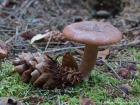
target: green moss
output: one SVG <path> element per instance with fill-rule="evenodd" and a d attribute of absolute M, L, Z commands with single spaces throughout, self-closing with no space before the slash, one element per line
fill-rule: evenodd
<path fill-rule="evenodd" d="M 14 67 L 14 66 L 8 64 L 4 64 L 3 62 L 2 66 L 2 70 L 0 72 L 0 81 L 1 79 L 0 88 L 0 97 L 7 97 L 14 96 L 18 98 L 19 97 L 24 97 L 25 93 L 31 88 L 29 87 L 35 88 L 30 84 L 26 84 L 22 82 L 20 82 L 20 78 L 19 74 L 16 73 L 12 74 L 11 72 L 13 71 Z"/>
<path fill-rule="evenodd" d="M 96 101 L 96 104 L 100 104 L 99 105 L 107 103 L 108 105 L 113 103 L 114 104 L 115 102 L 115 105 L 127 105 L 126 102 L 127 101 L 120 96 L 118 92 L 118 97 L 111 96 L 109 93 L 110 90 L 107 89 L 108 85 L 105 83 L 116 85 L 120 84 L 121 82 L 114 78 L 108 75 L 105 75 L 98 73 L 98 71 L 93 74 L 91 74 L 91 78 L 85 80 L 79 83 L 80 84 L 76 83 L 68 88 L 69 89 L 71 89 L 71 91 L 78 91 L 81 89 L 83 89 L 83 91 L 75 93 L 66 93 L 62 94 L 62 93 L 46 92 L 42 93 L 39 91 L 39 88 L 35 88 L 32 84 L 27 84 L 20 81 L 20 75 L 19 77 L 18 73 L 10 73 L 14 70 L 14 66 L 8 64 L 4 64 L 3 62 L 3 67 L 1 71 L 0 72 L 0 78 L 1 82 L 0 87 L 0 97 L 7 97 L 14 96 L 17 98 L 21 98 L 25 97 L 26 92 L 31 88 L 31 92 L 33 90 L 38 90 L 36 93 L 37 94 L 29 93 L 28 92 L 27 96 L 32 96 L 34 95 L 39 96 L 43 96 L 43 99 L 47 100 L 39 105 L 50 105 L 50 104 L 54 105 L 54 104 L 59 96 L 60 98 L 61 104 L 64 103 L 63 100 L 68 97 L 71 97 L 68 99 L 68 103 L 69 105 L 73 105 L 75 104 L 80 105 L 79 100 L 81 100 L 81 98 L 88 98 Z M 137 96 L 140 92 L 139 87 L 140 89 L 140 80 L 137 78 L 133 79 L 135 80 L 127 80 L 129 83 L 130 81 L 133 86 L 133 89 L 130 90 L 130 93 L 133 94 L 132 101 L 137 102 L 138 102 L 139 98 Z M 112 89 L 111 88 L 112 93 L 116 93 L 116 91 Z M 50 100 L 49 98 L 53 96 L 55 96 L 54 98 Z M 104 65 L 103 68 L 105 69 L 108 67 Z M 26 101 L 30 103 L 31 101 L 32 100 L 28 101 Z M 129 99 L 128 102 L 131 102 Z M 99 80 L 101 79 L 102 81 Z M 98 78 L 100 79 L 97 79 Z"/>
<path fill-rule="evenodd" d="M 137 53 L 131 57 L 135 57 L 139 63 L 140 61 L 140 53 Z"/>

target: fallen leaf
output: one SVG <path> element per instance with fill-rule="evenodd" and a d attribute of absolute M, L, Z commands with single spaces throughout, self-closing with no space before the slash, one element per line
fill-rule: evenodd
<path fill-rule="evenodd" d="M 139 71 L 134 71 L 130 70 L 130 73 L 134 73 L 135 76 L 138 76 L 139 75 Z"/>
<path fill-rule="evenodd" d="M 97 55 L 97 58 L 102 57 L 104 60 L 108 54 L 109 56 L 110 50 L 111 49 L 106 49 L 103 51 L 99 51 Z"/>
<path fill-rule="evenodd" d="M 127 83 L 122 83 L 119 87 L 119 88 L 123 87 L 129 90 L 133 88 Z"/>
<path fill-rule="evenodd" d="M 49 35 L 49 31 L 48 33 L 41 35 L 43 34 L 38 34 L 32 38 L 30 44 L 32 44 L 36 41 L 41 39 Z"/>
<path fill-rule="evenodd" d="M 67 102 L 68 101 L 70 97 L 66 97 L 63 101 L 63 102 Z"/>
<path fill-rule="evenodd" d="M 96 105 L 94 100 L 91 100 L 87 98 L 81 100 L 79 100 L 81 104 L 82 105 Z"/>
<path fill-rule="evenodd" d="M 0 105 L 23 105 L 25 104 L 20 102 L 14 97 L 1 97 L 0 100 Z"/>
<path fill-rule="evenodd" d="M 62 67 L 69 67 L 74 68 L 78 68 L 78 66 L 75 60 L 72 55 L 68 52 L 63 56 L 62 63 Z"/>
<path fill-rule="evenodd" d="M 43 101 L 43 98 L 42 97 L 38 97 L 32 101 L 34 103 Z"/>
<path fill-rule="evenodd" d="M 133 33 L 132 31 L 133 39 L 135 39 L 137 35 L 139 35 L 140 32 L 138 31 L 134 31 Z"/>

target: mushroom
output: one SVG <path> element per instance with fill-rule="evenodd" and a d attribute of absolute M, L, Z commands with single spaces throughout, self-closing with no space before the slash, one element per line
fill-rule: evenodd
<path fill-rule="evenodd" d="M 13 23 L 13 26 L 16 27 L 16 36 L 18 33 L 19 29 L 21 25 L 20 22 L 16 21 L 17 22 Z M 17 40 L 17 37 L 14 39 Z"/>
<path fill-rule="evenodd" d="M 10 55 L 10 51 L 7 45 L 1 40 L 0 41 L 0 70 L 2 68 L 1 59 L 8 58 Z"/>
<path fill-rule="evenodd" d="M 122 38 L 121 32 L 116 28 L 113 26 L 109 24 L 104 22 L 90 21 L 84 21 L 82 22 L 74 23 L 65 27 L 63 31 L 63 35 L 68 39 L 76 42 L 85 44 L 84 55 L 81 63 L 79 67 L 79 69 L 84 75 L 83 79 L 87 78 L 90 74 L 94 66 L 96 59 L 98 51 L 98 46 L 101 46 L 113 44 L 119 42 Z"/>

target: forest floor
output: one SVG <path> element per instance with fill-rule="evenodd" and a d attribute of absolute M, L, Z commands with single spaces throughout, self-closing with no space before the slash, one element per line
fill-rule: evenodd
<path fill-rule="evenodd" d="M 5 103 L 2 105 L 7 105 L 9 98 L 13 104 L 17 102 L 17 105 L 21 105 L 23 103 L 27 105 L 84 105 L 112 105 L 110 104 L 119 105 L 130 105 L 128 104 L 136 105 L 140 105 L 140 76 L 139 72 L 140 68 L 140 13 L 140 0 L 98 0 L 98 2 L 95 0 L 78 0 L 80 1 L 72 0 L 6 0 L 0 0 L 0 37 L 8 46 L 10 50 L 11 54 L 9 58 L 4 59 L 2 65 L 2 69 L 0 72 L 0 103 Z M 61 65 L 63 56 L 66 52 L 70 52 L 75 59 L 78 65 L 79 65 L 82 59 L 83 54 L 84 50 L 84 45 L 69 40 L 64 37 L 62 33 L 63 29 L 68 25 L 79 21 L 97 21 L 106 22 L 111 24 L 120 30 L 122 34 L 122 40 L 116 44 L 107 46 L 99 46 L 98 56 L 96 62 L 96 64 L 89 78 L 85 80 L 67 87 L 59 89 L 56 88 L 52 90 L 48 89 L 43 89 L 35 87 L 31 84 L 27 84 L 20 81 L 20 75 L 17 73 L 10 73 L 14 70 L 15 66 L 12 65 L 12 60 L 18 57 L 21 52 L 29 52 L 34 53 L 39 52 L 42 54 L 47 54 L 53 58 L 57 58 L 57 60 Z M 31 40 L 34 36 L 38 34 L 42 34 L 49 31 L 54 31 L 54 34 L 41 40 L 35 42 L 31 45 Z"/>

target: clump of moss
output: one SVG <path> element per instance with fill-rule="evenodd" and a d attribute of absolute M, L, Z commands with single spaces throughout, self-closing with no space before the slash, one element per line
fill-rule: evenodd
<path fill-rule="evenodd" d="M 39 104 L 42 105 L 47 105 L 54 104 L 59 96 L 60 98 L 61 104 L 64 103 L 64 99 L 68 97 L 70 97 L 67 102 L 68 102 L 69 105 L 73 105 L 75 104 L 80 105 L 79 100 L 81 100 L 81 98 L 88 98 L 96 101 L 96 104 L 114 103 L 120 105 L 126 105 L 126 103 L 127 101 L 118 94 L 118 97 L 109 94 L 110 89 L 109 91 L 107 88 L 108 86 L 107 84 L 119 85 L 121 82 L 114 78 L 107 75 L 100 74 L 99 72 L 95 72 L 94 74 L 91 74 L 91 78 L 85 80 L 79 83 L 79 84 L 77 83 L 71 86 L 70 86 L 66 88 L 72 91 L 79 91 L 81 88 L 84 91 L 72 93 L 67 93 L 69 92 L 64 93 L 48 92 L 46 88 L 46 92 L 42 92 L 42 93 L 38 90 L 40 89 L 35 87 L 31 84 L 27 84 L 20 81 L 20 76 L 16 73 L 12 74 L 11 72 L 13 71 L 14 67 L 14 66 L 7 64 L 3 63 L 2 65 L 3 67 L 1 71 L 0 72 L 0 78 L 1 82 L 0 87 L 0 97 L 9 97 L 14 96 L 17 98 L 21 98 L 25 97 L 26 92 L 30 89 L 32 89 L 29 91 L 36 90 L 37 90 L 36 94 L 30 93 L 27 94 L 27 98 L 28 96 L 32 96 L 34 95 L 44 97 L 42 98 L 46 101 Z M 139 89 L 140 85 L 140 81 L 137 79 L 135 80 L 127 80 L 132 83 L 133 87 L 133 89 L 129 91 L 131 92 L 129 93 L 138 94 L 140 93 Z M 136 102 L 140 99 L 134 95 L 131 99 Z M 111 89 L 112 93 L 115 93 L 115 90 Z M 50 100 L 49 98 L 53 96 L 55 96 L 54 98 Z M 30 101 L 26 101 L 30 103 L 31 103 L 31 99 Z M 120 102 L 119 104 L 116 102 Z M 129 100 L 128 100 L 128 101 L 132 102 Z M 55 92 L 55 89 L 54 90 Z"/>
<path fill-rule="evenodd" d="M 14 66 L 4 63 L 2 65 L 2 70 L 0 70 L 0 83 L 1 81 L 0 86 L 0 97 L 9 97 L 14 96 L 18 98 L 20 97 L 24 97 L 25 94 L 31 87 L 34 88 L 31 84 L 26 84 L 22 82 L 20 82 L 20 76 L 16 73 L 12 74 L 11 72 L 13 71 L 14 67 Z"/>

